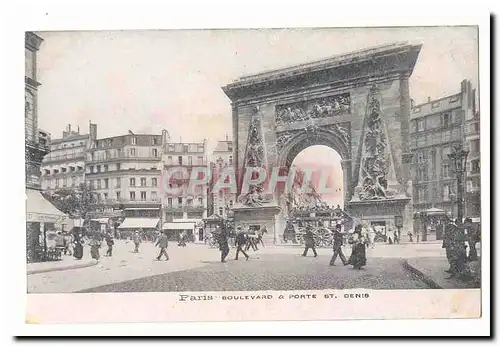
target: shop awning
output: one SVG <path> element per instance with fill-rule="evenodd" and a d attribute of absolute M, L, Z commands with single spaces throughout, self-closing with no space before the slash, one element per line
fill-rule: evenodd
<path fill-rule="evenodd" d="M 26 197 L 27 195 L 26 208 L 27 222 L 67 222 L 68 216 L 62 212 L 58 209 L 43 196 L 39 190 L 26 189 Z"/>
<path fill-rule="evenodd" d="M 121 229 L 130 229 L 149 228 L 156 228 L 157 225 L 159 221 L 159 218 L 126 218 L 123 222 L 118 228 Z"/>
<path fill-rule="evenodd" d="M 196 224 L 192 222 L 183 222 L 185 223 L 175 222 L 177 223 L 171 222 L 173 223 L 164 223 L 163 226 L 163 230 L 194 230 Z"/>

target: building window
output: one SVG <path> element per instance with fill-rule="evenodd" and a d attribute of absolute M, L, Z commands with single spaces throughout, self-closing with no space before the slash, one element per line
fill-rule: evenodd
<path fill-rule="evenodd" d="M 137 144 L 137 140 L 136 137 L 132 137 L 131 139 L 131 143 L 132 145 L 136 145 Z"/>
<path fill-rule="evenodd" d="M 130 178 L 130 185 L 131 187 L 135 187 L 135 178 Z"/>
<path fill-rule="evenodd" d="M 201 206 L 203 206 L 203 197 L 198 197 L 198 204 Z"/>
<path fill-rule="evenodd" d="M 471 154 L 479 154 L 480 152 L 480 141 L 479 139 L 475 139 L 475 140 L 470 141 L 470 150 Z"/>
<path fill-rule="evenodd" d="M 419 203 L 427 201 L 426 200 L 426 191 L 425 187 L 418 187 L 417 190 L 417 200 Z"/>
<path fill-rule="evenodd" d="M 418 119 L 417 122 L 417 132 L 421 132 L 425 130 L 425 124 L 424 119 Z"/>
<path fill-rule="evenodd" d="M 452 176 L 450 174 L 450 167 L 448 163 L 444 163 L 442 167 L 443 169 L 443 177 L 448 177 Z"/>
<path fill-rule="evenodd" d="M 189 153 L 189 147 L 186 143 L 184 146 L 183 144 L 183 152 L 187 153 L 188 151 Z"/>
<path fill-rule="evenodd" d="M 426 145 L 427 144 L 426 141 L 426 136 L 422 135 L 418 136 L 417 135 L 416 142 L 416 146 L 418 147 L 422 147 Z"/>
<path fill-rule="evenodd" d="M 449 184 L 445 184 L 443 187 L 443 200 L 447 201 L 451 200 L 451 197 L 452 193 L 451 188 Z"/>
<path fill-rule="evenodd" d="M 136 192 L 132 191 L 130 193 L 130 200 L 134 201 L 135 199 L 135 193 Z"/>
<path fill-rule="evenodd" d="M 192 156 L 188 156 L 188 165 L 191 166 L 192 166 Z"/>
<path fill-rule="evenodd" d="M 188 206 L 193 206 L 193 200 L 190 198 L 188 198 L 186 204 Z"/>
<path fill-rule="evenodd" d="M 229 165 L 233 165 L 233 156 L 231 156 L 233 155 L 229 156 Z"/>
<path fill-rule="evenodd" d="M 223 216 L 223 207 L 219 207 L 219 215 L 222 216 Z"/>
<path fill-rule="evenodd" d="M 58 188 L 59 188 L 59 178 L 56 178 L 55 181 L 55 187 Z"/>
<path fill-rule="evenodd" d="M 108 166 L 106 163 L 104 166 L 104 172 L 108 172 Z"/>
<path fill-rule="evenodd" d="M 117 191 L 119 192 L 116 192 L 116 199 L 119 200 L 121 199 L 121 192 Z"/>
<path fill-rule="evenodd" d="M 204 145 L 203 144 L 199 144 L 198 147 L 198 152 L 204 152 Z"/>
<path fill-rule="evenodd" d="M 182 206 L 183 199 L 181 198 L 183 197 L 178 197 L 178 205 L 181 206 Z"/>
<path fill-rule="evenodd" d="M 479 173 L 480 171 L 480 160 L 479 159 L 471 161 L 471 173 Z"/>
<path fill-rule="evenodd" d="M 427 179 L 427 167 L 425 166 L 421 166 L 417 168 L 417 181 L 426 181 Z"/>
<path fill-rule="evenodd" d="M 146 199 L 146 193 L 145 191 L 141 191 L 140 193 L 141 197 L 141 201 L 145 201 Z"/>
<path fill-rule="evenodd" d="M 157 138 L 153 137 L 153 145 L 157 145 L 159 142 Z"/>
<path fill-rule="evenodd" d="M 182 156 L 178 156 L 178 163 L 179 165 L 183 165 L 183 160 Z"/>
<path fill-rule="evenodd" d="M 153 149 L 152 150 L 153 157 L 156 157 L 154 158 L 158 157 L 158 150 L 155 148 Z"/>
<path fill-rule="evenodd" d="M 442 117 L 442 123 L 443 127 L 447 128 L 448 127 L 450 126 L 450 122 L 451 118 L 450 120 L 451 117 L 449 113 L 444 113 Z"/>
<path fill-rule="evenodd" d="M 170 152 L 174 152 L 175 150 L 175 145 L 173 144 L 169 144 L 168 147 L 168 151 Z"/>
<path fill-rule="evenodd" d="M 75 172 L 76 168 L 73 166 L 71 167 L 70 168 L 71 172 Z"/>
<path fill-rule="evenodd" d="M 62 173 L 66 173 L 67 171 L 67 169 L 63 167 L 61 169 Z"/>
<path fill-rule="evenodd" d="M 107 189 L 109 188 L 109 180 L 110 179 L 106 178 L 104 180 L 104 188 Z"/>
<path fill-rule="evenodd" d="M 198 163 L 199 165 L 203 165 L 204 163 L 203 156 L 198 156 Z"/>
<path fill-rule="evenodd" d="M 63 178 L 63 187 L 66 187 L 67 185 L 67 178 L 65 178 L 67 177 Z"/>
<path fill-rule="evenodd" d="M 101 167 L 99 164 L 97 167 L 96 165 L 97 173 L 101 172 Z"/>
<path fill-rule="evenodd" d="M 146 187 L 146 178 L 142 178 L 140 179 L 141 187 Z"/>
<path fill-rule="evenodd" d="M 417 153 L 417 163 L 423 163 L 425 161 L 424 152 L 421 151 Z"/>
<path fill-rule="evenodd" d="M 172 165 L 173 161 L 172 160 L 172 156 L 168 156 L 167 159 L 167 165 Z"/>
<path fill-rule="evenodd" d="M 106 200 L 107 200 L 108 196 L 108 193 L 103 193 L 103 199 Z"/>
<path fill-rule="evenodd" d="M 101 180 L 99 179 L 97 180 L 96 181 L 97 185 L 97 189 L 101 189 Z"/>
<path fill-rule="evenodd" d="M 233 205 L 233 200 L 230 200 L 229 203 L 229 204 L 232 209 Z"/>
<path fill-rule="evenodd" d="M 171 209 L 172 205 L 172 198 L 168 198 L 167 201 L 168 208 L 169 206 Z"/>
<path fill-rule="evenodd" d="M 130 156 L 135 157 L 136 155 L 136 150 L 135 148 L 131 148 L 129 149 L 130 155 Z"/>
<path fill-rule="evenodd" d="M 116 165 L 116 169 L 118 172 L 121 168 L 121 165 L 122 164 L 118 163 Z"/>
<path fill-rule="evenodd" d="M 152 178 L 151 183 L 152 181 L 152 187 L 157 187 L 157 178 Z"/>
<path fill-rule="evenodd" d="M 121 178 L 116 178 L 115 188 L 121 188 Z"/>
<path fill-rule="evenodd" d="M 157 199 L 157 193 L 156 191 L 152 191 L 151 194 L 151 199 L 152 201 L 156 201 Z"/>

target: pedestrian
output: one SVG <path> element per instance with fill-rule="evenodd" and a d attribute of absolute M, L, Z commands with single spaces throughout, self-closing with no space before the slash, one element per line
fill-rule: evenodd
<path fill-rule="evenodd" d="M 452 220 L 448 219 L 446 224 L 444 228 L 444 232 L 442 246 L 445 249 L 446 257 L 448 261 L 449 265 L 449 269 L 445 270 L 446 273 L 449 273 L 453 275 L 456 271 L 454 265 L 455 264 L 452 259 L 452 244 L 453 234 L 456 230 L 456 226 L 453 224 Z"/>
<path fill-rule="evenodd" d="M 366 234 L 363 234 L 363 230 L 361 225 L 357 225 L 349 241 L 350 244 L 352 244 L 352 252 L 350 257 L 347 263 L 352 265 L 354 269 L 360 270 L 362 267 L 366 265 L 366 246 L 369 242 L 369 239 Z"/>
<path fill-rule="evenodd" d="M 309 249 L 312 249 L 314 256 L 315 257 L 319 256 L 318 255 L 315 248 L 314 235 L 311 226 L 307 226 L 306 231 L 303 237 L 305 243 L 305 247 L 304 251 L 302 255 L 304 257 L 306 257 Z"/>
<path fill-rule="evenodd" d="M 399 244 L 400 242 L 399 238 L 400 240 L 400 237 L 399 230 L 395 230 L 394 233 L 394 244 Z"/>
<path fill-rule="evenodd" d="M 110 231 L 106 234 L 105 238 L 106 242 L 108 248 L 107 249 L 106 256 L 111 257 L 112 255 L 112 251 L 114 243 L 114 240 L 112 236 L 112 232 Z"/>
<path fill-rule="evenodd" d="M 65 240 L 65 248 L 64 252 L 65 256 L 67 253 L 70 257 L 72 254 L 72 250 L 73 238 L 71 234 L 72 233 L 68 233 L 64 236 Z"/>
<path fill-rule="evenodd" d="M 81 233 L 80 232 L 76 232 L 74 236 L 74 248 L 73 255 L 77 260 L 81 260 L 83 257 L 83 237 Z"/>
<path fill-rule="evenodd" d="M 407 231 L 409 232 L 407 234 L 409 238 L 409 242 L 413 243 L 413 233 L 412 235 L 411 231 Z"/>
<path fill-rule="evenodd" d="M 228 239 L 228 233 L 227 229 L 223 228 L 219 228 L 217 225 L 217 238 L 219 246 L 219 250 L 221 251 L 221 262 L 224 263 L 226 262 L 226 257 L 228 256 L 230 249 L 229 250 Z"/>
<path fill-rule="evenodd" d="M 342 231 L 342 226 L 341 224 L 337 224 L 335 228 L 334 230 L 333 228 L 333 255 L 330 261 L 330 265 L 335 267 L 335 261 L 337 257 L 338 256 L 339 256 L 344 266 L 348 265 L 348 262 L 342 250 L 343 240 L 344 237 Z"/>
<path fill-rule="evenodd" d="M 387 239 L 388 243 L 392 245 L 393 243 L 394 237 L 394 233 L 390 228 L 387 232 Z"/>
<path fill-rule="evenodd" d="M 138 230 L 137 229 L 132 237 L 133 242 L 135 246 L 134 251 L 134 253 L 138 253 L 139 251 L 139 246 L 141 242 L 141 238 L 140 234 Z"/>
<path fill-rule="evenodd" d="M 456 225 L 460 222 L 457 219 L 454 224 L 451 224 L 452 234 L 450 248 L 450 253 L 453 270 L 451 272 L 448 278 L 455 278 L 464 279 L 468 278 L 470 274 L 467 264 L 467 257 L 465 240 L 466 240 L 463 227 L 459 227 Z"/>
<path fill-rule="evenodd" d="M 180 235 L 179 240 L 178 246 L 180 247 L 181 246 L 185 247 L 186 245 L 186 231 L 182 231 Z"/>
<path fill-rule="evenodd" d="M 101 246 L 101 237 L 99 233 L 95 232 L 93 236 L 92 235 L 92 239 L 90 242 L 90 253 L 92 258 L 96 260 L 99 260 L 100 258 L 99 250 Z"/>
<path fill-rule="evenodd" d="M 155 245 L 160 247 L 160 251 L 159 254 L 156 259 L 159 261 L 160 261 L 162 256 L 165 255 L 167 262 L 169 259 L 169 257 L 167 251 L 166 251 L 168 247 L 168 240 L 167 231 L 163 231 L 165 232 L 161 233 Z"/>
<path fill-rule="evenodd" d="M 476 261 L 478 260 L 478 256 L 477 252 L 476 245 L 479 239 L 478 234 L 477 228 L 473 223 L 471 218 L 466 218 L 464 224 L 464 229 L 469 247 L 468 261 Z"/>
<path fill-rule="evenodd" d="M 247 242 L 247 235 L 239 226 L 235 237 L 235 244 L 237 247 L 236 253 L 235 260 L 238 260 L 238 256 L 240 252 L 245 256 L 246 260 L 250 259 L 249 258 L 249 255 L 243 250 L 243 246 L 245 246 Z"/>

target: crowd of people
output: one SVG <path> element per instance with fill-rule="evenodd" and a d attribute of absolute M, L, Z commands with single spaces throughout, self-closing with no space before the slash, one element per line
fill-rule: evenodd
<path fill-rule="evenodd" d="M 263 234 L 267 233 L 267 229 L 265 227 L 258 230 L 242 229 L 244 227 L 238 226 L 234 234 L 234 245 L 236 248 L 235 260 L 238 260 L 239 254 L 243 254 L 247 261 L 250 257 L 247 253 L 251 247 L 254 252 L 259 250 L 258 246 L 261 245 L 264 247 Z M 217 243 L 221 254 L 221 262 L 224 263 L 230 251 L 230 246 L 231 232 L 228 228 L 217 226 L 212 235 Z"/>

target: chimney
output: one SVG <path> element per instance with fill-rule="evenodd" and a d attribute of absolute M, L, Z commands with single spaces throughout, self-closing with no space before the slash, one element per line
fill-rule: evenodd
<path fill-rule="evenodd" d="M 226 133 L 226 141 L 228 141 L 228 135 Z"/>
<path fill-rule="evenodd" d="M 431 98 L 429 95 L 427 102 L 430 103 L 431 102 Z"/>
<path fill-rule="evenodd" d="M 80 128 L 78 124 L 77 129 L 77 133 L 80 134 Z"/>

